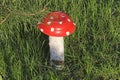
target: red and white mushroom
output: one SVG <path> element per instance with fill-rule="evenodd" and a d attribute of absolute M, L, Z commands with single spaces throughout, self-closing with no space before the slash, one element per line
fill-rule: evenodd
<path fill-rule="evenodd" d="M 40 31 L 49 36 L 49 41 L 50 51 L 50 55 L 51 65 L 55 67 L 57 70 L 62 69 L 63 65 L 60 65 L 65 62 L 64 61 L 64 41 L 63 37 L 66 36 L 70 35 L 71 34 L 75 31 L 76 27 L 76 26 L 72 19 L 66 14 L 62 12 L 52 12 L 46 15 L 46 16 L 43 20 L 43 22 L 38 24 L 38 29 L 39 27 Z M 58 62 L 59 64 L 55 63 Z"/>

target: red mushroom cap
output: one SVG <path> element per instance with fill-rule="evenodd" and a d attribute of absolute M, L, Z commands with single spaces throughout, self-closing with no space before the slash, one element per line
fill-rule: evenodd
<path fill-rule="evenodd" d="M 47 15 L 46 16 L 43 20 L 43 22 L 38 24 L 38 29 L 39 27 L 40 31 L 49 36 L 57 36 L 58 37 L 67 36 L 71 34 L 75 31 L 76 25 L 75 24 L 70 17 L 66 14 L 62 12 L 52 12 Z"/>

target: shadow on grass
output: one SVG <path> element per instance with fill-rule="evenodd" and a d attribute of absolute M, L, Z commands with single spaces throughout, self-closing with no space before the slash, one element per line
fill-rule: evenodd
<path fill-rule="evenodd" d="M 11 36 L 8 32 L 7 35 L 9 39 L 6 39 L 5 43 L 2 39 L 4 45 L 3 46 L 4 48 L 2 54 L 3 52 L 4 63 L 5 61 L 6 66 L 5 71 L 6 71 L 5 75 L 6 75 L 4 79 L 6 80 L 10 79 L 11 80 L 18 80 L 18 78 L 24 80 L 30 80 L 32 79 L 34 74 L 38 75 L 45 70 L 44 66 L 49 64 L 49 53 L 48 36 L 45 35 L 40 33 L 41 32 L 36 31 L 36 29 L 25 31 L 24 28 L 25 27 L 27 26 L 21 25 L 19 29 L 20 29 L 20 32 L 14 31 L 14 29 L 12 30 L 14 34 L 12 35 Z M 15 77 L 16 74 L 19 77 Z"/>
<path fill-rule="evenodd" d="M 48 40 L 48 36 L 47 36 L 43 34 L 42 34 L 38 37 L 39 38 L 35 40 L 34 44 L 33 48 L 34 46 L 35 53 L 34 51 L 29 55 L 27 56 L 23 54 L 19 54 L 20 58 L 20 60 L 22 63 L 22 80 L 28 80 L 32 79 L 34 73 L 37 75 L 41 75 L 46 69 L 46 67 L 44 66 L 49 65 L 49 49 Z M 37 63 L 34 65 L 29 66 L 29 65 L 32 61 L 32 59 L 33 57 L 34 58 L 33 63 Z M 29 58 L 29 62 L 28 64 L 26 60 L 25 60 L 25 56 L 26 57 L 31 58 L 30 60 Z M 31 66 L 33 67 L 31 72 Z M 35 46 L 36 44 L 36 48 Z M 24 57 L 22 57 L 23 55 Z"/>

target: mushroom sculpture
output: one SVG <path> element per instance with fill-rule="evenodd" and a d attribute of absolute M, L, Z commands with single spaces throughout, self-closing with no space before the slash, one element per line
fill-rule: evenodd
<path fill-rule="evenodd" d="M 50 54 L 50 62 L 51 66 L 55 68 L 57 70 L 62 70 L 64 66 L 64 38 L 62 38 L 71 34 L 75 31 L 76 27 L 75 23 L 72 20 L 68 15 L 62 12 L 58 11 L 59 12 L 52 12 L 46 15 L 46 17 L 44 18 L 42 23 L 38 23 L 38 27 L 40 30 L 40 31 L 49 36 L 49 40 Z"/>

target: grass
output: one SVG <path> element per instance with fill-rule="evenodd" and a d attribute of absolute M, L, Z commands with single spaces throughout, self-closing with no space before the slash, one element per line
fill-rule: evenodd
<path fill-rule="evenodd" d="M 1 13 L 0 26 L 0 74 L 3 78 L 3 80 L 120 80 L 120 1 L 118 0 L 63 0 L 4 0 L 0 2 Z M 61 71 L 56 71 L 52 69 L 49 65 L 49 54 L 48 37 L 40 32 L 37 27 L 37 23 L 42 20 L 45 15 L 52 11 L 62 11 L 70 15 L 76 24 L 77 28 L 75 32 L 71 36 L 65 37 L 65 70 Z"/>

